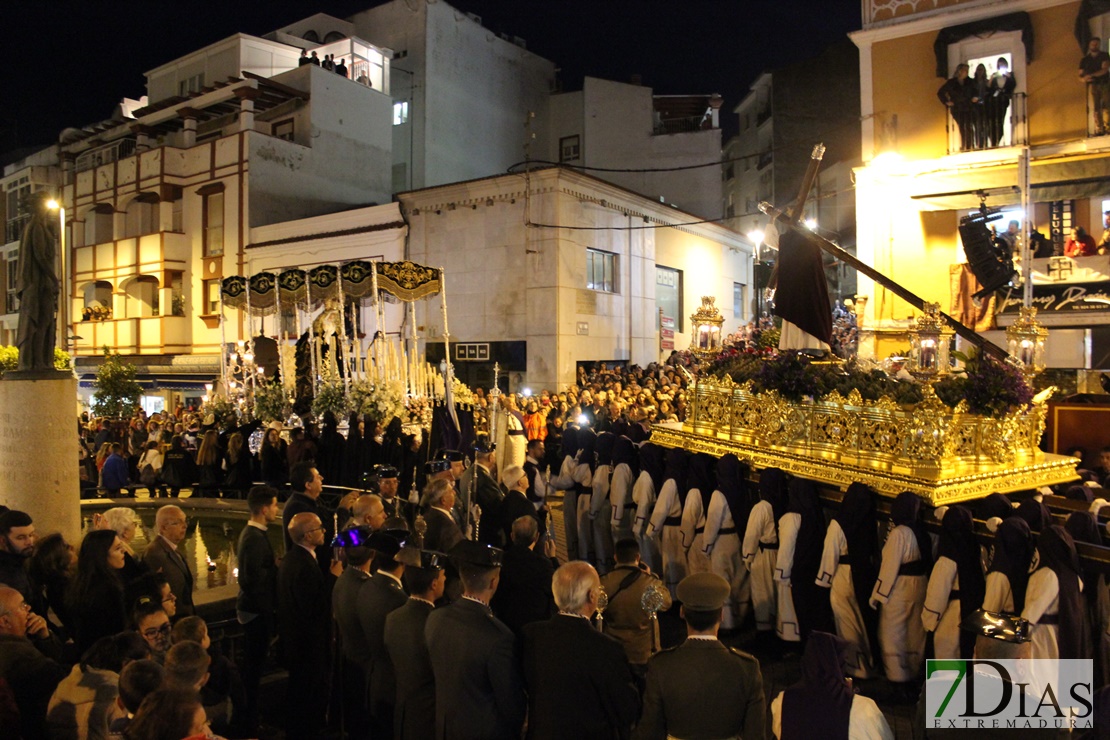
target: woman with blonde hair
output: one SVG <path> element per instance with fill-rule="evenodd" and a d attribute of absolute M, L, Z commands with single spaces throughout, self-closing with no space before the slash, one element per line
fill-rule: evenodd
<path fill-rule="evenodd" d="M 196 457 L 196 463 L 198 470 L 198 483 L 197 494 L 202 497 L 217 496 L 223 479 L 222 468 L 223 457 L 219 446 L 218 433 L 213 429 L 208 429 L 203 436 Z"/>

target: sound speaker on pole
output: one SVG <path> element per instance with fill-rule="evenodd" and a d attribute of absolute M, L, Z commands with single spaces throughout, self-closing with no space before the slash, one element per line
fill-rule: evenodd
<path fill-rule="evenodd" d="M 976 298 L 982 297 L 1009 284 L 1013 278 L 1014 272 L 1013 259 L 1008 246 L 995 240 L 986 225 L 988 221 L 1000 218 L 1002 214 L 995 213 L 981 213 L 963 217 L 958 228 L 969 267 L 976 278 L 982 286 L 982 290 L 975 294 Z"/>

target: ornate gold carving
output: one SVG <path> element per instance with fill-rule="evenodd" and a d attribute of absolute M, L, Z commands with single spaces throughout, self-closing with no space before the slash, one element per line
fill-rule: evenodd
<path fill-rule="evenodd" d="M 1016 464 L 981 463 L 974 465 L 958 463 L 941 468 L 905 470 L 888 466 L 872 467 L 849 460 L 834 460 L 790 448 L 773 449 L 765 445 L 749 444 L 696 434 L 671 426 L 654 426 L 651 441 L 668 447 L 680 447 L 693 452 L 705 452 L 716 456 L 731 453 L 756 468 L 778 467 L 795 475 L 842 488 L 858 481 L 869 485 L 881 495 L 892 497 L 905 490 L 912 491 L 934 506 L 981 498 L 992 492 L 1008 492 L 1031 489 L 1075 480 L 1075 458 L 1044 453 L 1037 459 L 1018 460 Z"/>
<path fill-rule="evenodd" d="M 1043 454 L 1038 448 L 1048 412 L 1039 402 L 1000 419 L 970 415 L 963 400 L 952 410 L 939 399 L 930 385 L 923 385 L 923 400 L 912 407 L 903 407 L 885 396 L 874 402 L 865 402 L 855 388 L 846 397 L 834 392 L 816 401 L 790 402 L 776 392 L 754 393 L 750 381 L 737 385 L 729 378 L 708 378 L 695 385 L 689 420 L 681 431 L 673 427 L 657 427 L 653 441 L 718 454 L 730 451 L 760 467 L 776 466 L 815 480 L 846 485 L 858 479 L 890 493 L 912 489 L 934 504 L 979 497 L 990 492 L 1031 488 L 1075 479 L 1073 458 Z"/>

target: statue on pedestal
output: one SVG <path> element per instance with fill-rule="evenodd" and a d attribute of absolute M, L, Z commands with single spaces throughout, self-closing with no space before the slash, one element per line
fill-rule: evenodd
<path fill-rule="evenodd" d="M 57 216 L 48 205 L 50 197 L 45 191 L 31 194 L 31 218 L 24 230 L 20 243 L 18 296 L 20 301 L 17 343 L 19 351 L 18 372 L 53 372 L 56 326 L 55 319 L 60 289 L 60 283 L 55 268 L 59 224 Z"/>

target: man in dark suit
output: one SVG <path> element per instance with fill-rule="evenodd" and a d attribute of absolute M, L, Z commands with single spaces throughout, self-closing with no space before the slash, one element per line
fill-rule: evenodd
<path fill-rule="evenodd" d="M 323 488 L 323 478 L 311 462 L 302 462 L 293 466 L 290 476 L 290 485 L 292 494 L 283 507 L 282 518 L 286 552 L 290 550 L 293 544 L 289 534 L 289 523 L 295 515 L 304 512 L 316 514 L 325 528 L 323 543 L 317 553 L 317 558 L 325 567 L 330 559 L 330 553 L 327 545 L 334 537 L 332 512 L 321 505 L 318 500 Z"/>
<path fill-rule="evenodd" d="M 537 523 L 541 525 L 539 514 L 533 503 L 528 497 L 530 481 L 527 471 L 523 468 L 518 466 L 510 466 L 505 469 L 501 477 L 502 484 L 507 491 L 500 508 L 500 526 L 506 543 L 512 543 L 512 526 L 514 521 L 521 516 L 531 516 L 537 519 Z M 539 532 L 543 535 L 543 527 L 539 526 Z"/>
<path fill-rule="evenodd" d="M 555 605 L 552 595 L 552 577 L 558 565 L 555 555 L 555 543 L 548 538 L 543 538 L 543 554 L 536 551 L 538 536 L 537 522 L 534 517 L 526 515 L 517 519 L 512 528 L 513 545 L 504 552 L 498 590 L 490 602 L 495 615 L 518 636 L 525 624 L 548 619 L 555 611 Z"/>
<path fill-rule="evenodd" d="M 439 555 L 406 547 L 398 554 L 397 559 L 405 564 L 403 581 L 410 596 L 405 604 L 387 615 L 385 625 L 384 640 L 394 671 L 396 682 L 396 707 L 394 717 L 395 738 L 399 740 L 422 740 L 435 737 L 435 680 L 425 637 L 426 622 L 437 600 L 443 596 L 446 579 Z"/>
<path fill-rule="evenodd" d="M 681 645 L 656 654 L 648 663 L 643 712 L 634 736 L 639 740 L 662 740 L 667 737 L 731 737 L 764 738 L 766 705 L 759 663 L 753 656 L 726 646 L 717 639 L 722 607 L 732 591 L 729 583 L 714 573 L 704 572 L 688 576 L 678 584 L 676 596 L 683 606 L 681 612 L 687 624 L 688 637 Z"/>
<path fill-rule="evenodd" d="M 324 527 L 316 513 L 302 512 L 294 516 L 288 526 L 293 545 L 286 553 L 279 568 L 278 630 L 284 662 L 289 671 L 286 705 L 287 712 L 286 733 L 291 738 L 317 738 L 324 725 L 330 687 L 331 615 L 330 583 L 316 561 L 316 551 L 324 542 Z"/>
<path fill-rule="evenodd" d="M 177 618 L 193 615 L 195 611 L 192 598 L 194 578 L 185 560 L 178 551 L 178 547 L 185 539 L 187 528 L 187 520 L 183 511 L 177 506 L 169 505 L 160 508 L 156 514 L 155 527 L 158 534 L 146 549 L 142 560 L 152 572 L 160 572 L 165 576 L 176 599 Z"/>
<path fill-rule="evenodd" d="M 370 653 L 370 710 L 375 737 L 391 737 L 396 688 L 396 680 L 384 639 L 385 621 L 389 613 L 405 604 L 408 599 L 401 581 L 405 566 L 394 559 L 401 547 L 397 538 L 383 532 L 377 532 L 370 537 L 369 546 L 375 553 L 372 567 L 374 571 L 370 579 L 361 586 L 357 599 L 357 613 Z"/>
<path fill-rule="evenodd" d="M 440 740 L 472 739 L 493 740 L 518 740 L 525 715 L 526 704 L 513 633 L 491 613 L 487 603 L 497 590 L 502 552 L 496 548 L 465 540 L 456 545 L 451 554 L 459 569 L 464 587 L 463 597 L 449 606 L 436 610 L 428 617 L 425 634 L 436 683 L 436 737 Z"/>
<path fill-rule="evenodd" d="M 252 487 L 247 497 L 251 518 L 240 534 L 237 546 L 239 592 L 236 603 L 237 618 L 244 631 L 243 657 L 240 666 L 246 701 L 244 709 L 247 734 L 256 735 L 259 718 L 258 696 L 260 681 L 270 642 L 274 633 L 277 595 L 277 561 L 267 533 L 269 524 L 275 521 L 278 515 L 277 490 L 269 486 L 261 485 Z"/>
<path fill-rule="evenodd" d="M 424 512 L 423 516 L 428 527 L 424 535 L 423 548 L 440 552 L 449 552 L 463 537 L 462 533 L 451 514 L 451 510 L 455 503 L 456 496 L 453 484 L 444 478 L 431 481 L 426 487 L 421 502 Z M 446 461 L 432 461 L 429 465 L 436 463 L 447 464 Z"/>
<path fill-rule="evenodd" d="M 342 547 L 347 566 L 334 585 L 332 595 L 332 611 L 340 635 L 343 724 L 347 731 L 356 737 L 369 736 L 371 727 L 368 697 L 371 656 L 370 648 L 358 614 L 357 606 L 360 591 L 370 580 L 371 563 L 374 553 L 370 546 L 371 529 L 365 525 L 342 530 L 332 545 Z"/>
<path fill-rule="evenodd" d="M 599 575 L 588 562 L 572 561 L 556 570 L 552 586 L 559 613 L 547 620 L 524 626 L 523 669 L 529 697 L 528 738 L 572 738 L 604 740 L 629 737 L 640 710 L 639 694 L 622 646 L 614 639 L 598 632 L 589 621 L 596 612 L 601 589 Z"/>

